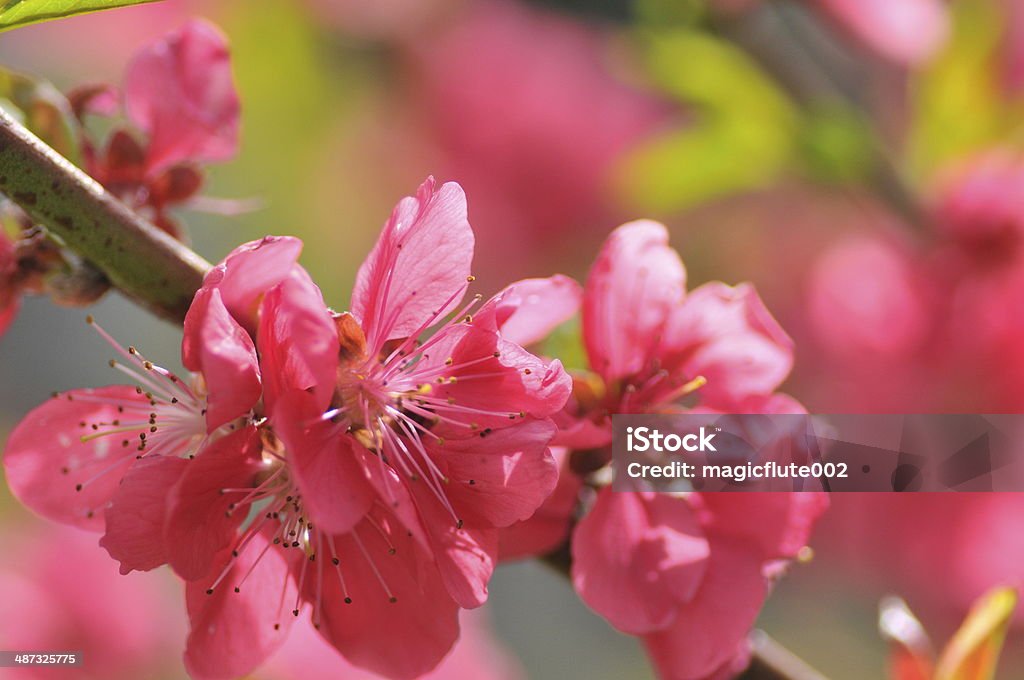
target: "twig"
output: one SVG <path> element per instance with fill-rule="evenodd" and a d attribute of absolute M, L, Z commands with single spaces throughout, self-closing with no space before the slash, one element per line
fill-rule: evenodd
<path fill-rule="evenodd" d="M 97 266 L 118 289 L 161 317 L 176 321 L 182 320 L 194 295 L 210 265 L 206 261 L 119 201 L 95 181 L 48 146 L 7 113 L 0 109 L 0 190 L 66 246 Z"/>

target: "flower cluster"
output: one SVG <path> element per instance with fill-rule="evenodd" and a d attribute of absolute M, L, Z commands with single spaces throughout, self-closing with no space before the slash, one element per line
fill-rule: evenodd
<path fill-rule="evenodd" d="M 47 518 L 102 532 L 100 543 L 128 574 L 168 564 L 187 583 L 186 601 L 191 627 L 184 659 L 195 678 L 238 678 L 262 664 L 283 642 L 292 621 L 307 611 L 312 626 L 350 663 L 390 677 L 419 677 L 439 664 L 459 636 L 459 611 L 482 605 L 498 556 L 533 555 L 557 547 L 576 512 L 588 511 L 575 528 L 573 580 L 583 600 L 617 627 L 643 637 L 654 659 L 668 677 L 701 678 L 744 663 L 744 639 L 774 574 L 803 547 L 823 501 L 816 495 L 752 495 L 738 499 L 701 495 L 618 494 L 601 487 L 593 504 L 581 501 L 609 457 L 610 414 L 668 411 L 699 392 L 702 408 L 786 411 L 799 406 L 773 391 L 790 369 L 791 345 L 750 288 L 708 284 L 686 295 L 684 270 L 661 225 L 643 221 L 623 226 L 608 239 L 584 290 L 566 276 L 521 281 L 484 302 L 478 295 L 466 300 L 474 240 L 461 187 L 429 180 L 398 204 L 357 276 L 348 311 L 334 312 L 298 261 L 302 243 L 292 237 L 270 237 L 238 247 L 207 275 L 186 316 L 181 360 L 192 376 L 181 379 L 92 325 L 120 354 L 110 365 L 136 383 L 61 393 L 29 414 L 10 436 L 4 459 L 8 482 L 17 498 Z M 570 377 L 557 359 L 543 359 L 523 349 L 575 314 L 582 299 L 584 340 L 593 370 Z M 708 641 L 696 654 L 675 641 L 697 635 Z"/>
<path fill-rule="evenodd" d="M 271 237 L 239 247 L 209 273 L 186 318 L 182 358 L 193 377 L 184 380 L 151 362 L 133 347 L 122 349 L 97 326 L 121 354 L 111 365 L 138 384 L 66 392 L 33 411 L 11 435 L 4 460 L 10 487 L 26 504 L 49 518 L 104 532 L 100 542 L 127 572 L 169 564 L 188 584 L 187 603 L 192 624 L 185 661 L 194 677 L 235 677 L 253 670 L 281 643 L 291 620 L 308 608 L 314 627 L 352 663 L 392 677 L 415 677 L 438 665 L 458 637 L 458 611 L 483 604 L 497 555 L 498 528 L 529 518 L 554 487 L 558 473 L 547 445 L 556 432 L 552 418 L 568 399 L 572 383 L 558 361 L 542 361 L 499 333 L 499 327 L 521 305 L 512 288 L 492 300 L 462 300 L 469 286 L 473 241 L 461 188 L 429 181 L 398 205 L 357 277 L 349 312 L 333 313 L 297 259 L 302 245 L 297 239 Z M 403 655 L 389 653 L 396 639 L 403 642 Z"/>

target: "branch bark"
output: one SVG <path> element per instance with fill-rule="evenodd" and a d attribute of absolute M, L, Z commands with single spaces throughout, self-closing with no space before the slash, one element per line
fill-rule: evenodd
<path fill-rule="evenodd" d="M 0 109 L 0 190 L 61 242 L 99 268 L 118 289 L 160 317 L 173 321 L 182 320 L 210 264 L 114 197 L 98 183 L 53 150 L 6 112 Z"/>

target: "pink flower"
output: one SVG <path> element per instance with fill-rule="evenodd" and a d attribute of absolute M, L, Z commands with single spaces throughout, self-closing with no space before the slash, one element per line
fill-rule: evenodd
<path fill-rule="evenodd" d="M 148 456 L 129 464 L 106 512 L 105 546 L 127 569 L 149 569 L 167 562 L 186 580 L 191 630 L 184 659 L 193 678 L 229 678 L 250 673 L 284 642 L 291 622 L 308 608 L 314 626 L 350 663 L 395 678 L 417 677 L 437 666 L 458 638 L 458 610 L 482 605 L 497 554 L 498 528 L 528 518 L 553 490 L 557 472 L 547 446 L 556 429 L 549 417 L 564 406 L 571 382 L 558 363 L 541 361 L 497 332 L 506 322 L 521 336 L 551 327 L 536 307 L 535 291 L 546 284 L 534 281 L 507 290 L 469 314 L 480 300 L 459 304 L 469 280 L 472 239 L 462 190 L 452 183 L 436 189 L 432 179 L 399 204 L 358 275 L 350 313 L 333 313 L 297 260 L 301 245 L 296 239 L 271 237 L 238 248 L 208 274 L 187 316 L 182 362 L 205 378 L 204 425 L 216 437 L 204 436 L 193 460 L 179 456 Z M 261 399 L 263 407 L 237 423 L 237 405 Z M 39 416 L 34 414 L 19 441 L 38 442 Z M 391 653 L 397 640 L 403 645 L 401 656 Z M 564 279 L 553 279 L 552 289 L 564 288 Z M 29 457 L 17 447 L 14 462 Z"/>
<path fill-rule="evenodd" d="M 576 246 L 593 244 L 621 218 L 613 184 L 619 160 L 671 123 L 672 106 L 616 74 L 627 66 L 614 63 L 613 35 L 566 15 L 510 0 L 489 0 L 468 3 L 429 31 L 407 40 L 412 102 L 419 126 L 426 125 L 430 144 L 439 147 L 446 173 L 462 183 L 473 200 L 473 215 L 489 275 L 521 271 L 523 263 L 535 262 L 539 252 L 564 253 L 565 234 L 572 233 Z"/>
<path fill-rule="evenodd" d="M 181 28 L 142 48 L 127 67 L 123 87 L 123 106 L 130 121 L 143 136 L 141 142 L 134 133 L 117 126 L 102 149 L 96 149 L 87 138 L 84 149 L 89 172 L 108 189 L 137 209 L 152 211 L 154 221 L 174 235 L 178 235 L 177 227 L 166 214 L 167 208 L 192 198 L 202 186 L 201 165 L 228 160 L 236 154 L 239 143 L 239 98 L 233 81 L 226 39 L 214 25 L 201 20 L 191 20 Z M 69 97 L 77 114 L 81 117 L 87 113 L 113 117 L 118 111 L 118 93 L 110 86 L 85 86 L 71 93 Z"/>
<path fill-rule="evenodd" d="M 170 590 L 157 574 L 131 579 L 119 578 L 116 567 L 95 547 L 95 537 L 87 532 L 55 526 L 29 518 L 20 518 L 16 527 L 7 524 L 1 532 L 7 545 L 17 542 L 19 549 L 7 551 L 0 567 L 0 637 L 10 649 L 80 651 L 85 654 L 85 663 L 77 669 L 29 668 L 4 668 L 4 677 L 13 680 L 32 680 L 62 676 L 93 680 L 132 680 L 149 675 L 154 668 L 174 669 L 176 652 L 172 639 L 184 629 L 184 617 L 175 611 Z"/>
<path fill-rule="evenodd" d="M 950 32 L 950 21 L 946 7 L 938 0 L 816 0 L 816 5 L 837 21 L 840 26 L 881 56 L 900 64 L 917 65 L 932 57 L 944 44 Z"/>
<path fill-rule="evenodd" d="M 0 228 L 0 336 L 4 333 L 16 315 L 20 304 L 19 300 L 20 294 L 19 288 L 15 279 L 17 272 L 17 262 L 15 258 L 14 245 Z"/>
<path fill-rule="evenodd" d="M 605 486 L 572 533 L 573 582 L 583 601 L 622 631 L 641 636 L 663 677 L 698 680 L 722 676 L 744 662 L 745 640 L 781 563 L 794 557 L 806 543 L 813 523 L 828 503 L 822 494 L 692 494 L 682 497 L 653 493 L 618 493 Z M 778 412 L 802 409 L 792 399 L 774 393 L 792 366 L 792 343 L 763 306 L 752 287 L 708 283 L 687 294 L 685 269 L 677 253 L 668 246 L 668 233 L 660 223 L 641 221 L 621 226 L 608 238 L 590 273 L 582 297 L 582 334 L 593 375 L 578 376 L 572 401 L 560 421 L 560 441 L 580 454 L 562 474 L 590 473 L 610 463 L 611 414 L 681 412 L 680 399 L 698 397 L 698 408 L 705 411 Z M 530 544 L 528 528 L 540 532 L 533 544 L 549 549 L 550 530 L 533 520 L 515 528 L 509 552 L 517 556 Z M 562 526 L 567 529 L 579 500 L 563 502 Z M 549 513 L 556 508 L 551 501 L 538 512 Z"/>

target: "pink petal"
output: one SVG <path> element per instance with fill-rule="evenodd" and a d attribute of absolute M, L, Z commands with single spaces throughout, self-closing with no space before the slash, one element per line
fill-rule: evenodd
<path fill-rule="evenodd" d="M 561 447 L 557 447 L 551 450 L 559 471 L 557 486 L 552 493 L 531 517 L 500 530 L 499 535 L 499 561 L 505 561 L 539 556 L 555 551 L 569 536 L 571 524 L 583 481 L 568 468 L 568 450 Z"/>
<path fill-rule="evenodd" d="M 0 335 L 6 332 L 10 325 L 13 321 L 17 314 L 20 306 L 19 300 L 16 298 L 7 302 L 4 306 L 0 307 Z"/>
<path fill-rule="evenodd" d="M 351 436 L 333 424 L 319 419 L 320 411 L 313 407 L 313 396 L 303 391 L 293 391 L 282 395 L 270 417 L 277 433 L 289 451 L 289 472 L 301 491 L 303 506 L 315 521 L 317 527 L 329 533 L 342 533 L 351 530 L 366 514 L 377 497 L 368 470 L 376 465 L 364 447 Z"/>
<path fill-rule="evenodd" d="M 86 529 L 103 530 L 103 511 L 116 491 L 122 476 L 135 460 L 138 435 L 148 429 L 148 425 L 138 431 L 99 437 L 84 443 L 80 438 L 94 433 L 89 424 L 112 422 L 124 416 L 119 413 L 117 404 L 148 405 L 148 400 L 131 386 L 112 386 L 96 389 L 73 390 L 49 400 L 26 415 L 9 437 L 4 454 L 4 463 L 7 482 L 14 495 L 29 508 L 47 518 Z M 123 441 L 130 442 L 128 446 L 122 446 Z M 76 492 L 78 483 L 83 488 Z"/>
<path fill-rule="evenodd" d="M 105 513 L 106 530 L 99 543 L 120 565 L 120 574 L 129 574 L 132 570 L 149 571 L 168 562 L 168 546 L 164 536 L 164 527 L 167 515 L 167 491 L 178 481 L 188 463 L 186 459 L 164 456 L 148 456 L 131 467 L 124 476 L 118 489 Z"/>
<path fill-rule="evenodd" d="M 788 492 L 784 493 L 707 493 L 699 495 L 698 500 L 702 522 L 709 532 L 729 536 L 746 541 L 760 550 L 763 561 L 796 557 L 809 541 L 811 532 L 816 522 L 829 505 L 828 494 L 816 492 Z"/>
<path fill-rule="evenodd" d="M 401 529 L 394 530 L 394 522 L 385 515 L 376 520 L 388 536 L 388 541 L 367 520 L 354 532 L 335 538 L 335 554 L 341 556 L 340 569 L 345 585 L 344 589 L 334 572 L 325 569 L 321 596 L 312 600 L 322 602 L 322 620 L 321 633 L 351 663 L 396 680 L 416 678 L 436 667 L 448 653 L 458 637 L 458 606 L 448 594 L 435 567 Z M 316 593 L 316 579 L 308 579 L 307 592 Z M 352 603 L 344 603 L 347 595 Z"/>
<path fill-rule="evenodd" d="M 304 270 L 295 267 L 290 274 L 266 295 L 261 306 L 261 320 L 258 336 L 265 400 L 268 411 L 273 412 L 275 402 L 281 394 L 293 390 L 310 391 L 314 394 L 315 416 L 325 411 L 333 395 L 336 380 L 339 347 L 337 330 L 324 302 L 321 292 Z"/>
<path fill-rule="evenodd" d="M 461 518 L 454 516 L 441 502 L 435 493 L 422 480 L 410 483 L 410 489 L 427 530 L 428 536 L 441 578 L 451 597 L 463 608 L 477 608 L 486 601 L 488 592 L 487 588 L 497 560 L 497 531 L 487 528 L 474 528 L 468 525 L 459 526 L 458 522 Z"/>
<path fill-rule="evenodd" d="M 594 508 L 578 523 L 573 540 L 573 583 L 583 601 L 617 628 L 630 634 L 644 634 L 670 626 L 681 608 L 697 591 L 708 567 L 708 543 L 689 504 L 683 499 L 660 494 L 620 493 L 607 488 L 599 492 Z"/>
<path fill-rule="evenodd" d="M 210 594 L 206 594 L 221 570 L 216 568 L 206 580 L 186 583 L 186 601 L 191 627 L 184 656 L 185 665 L 190 677 L 196 680 L 227 680 L 247 675 L 258 667 L 284 642 L 294 617 L 289 609 L 297 596 L 287 557 L 280 548 L 271 544 L 268 535 L 257 535 L 242 551 L 219 586 Z M 220 562 L 226 564 L 227 551 Z"/>
<path fill-rule="evenodd" d="M 227 41 L 217 28 L 205 21 L 191 20 L 180 29 L 149 45 L 136 54 L 127 69 L 124 82 L 125 105 L 131 120 L 149 136 L 146 162 L 148 173 L 154 174 L 171 165 L 184 161 L 211 162 L 228 160 L 238 151 L 239 99 L 233 82 Z"/>
<path fill-rule="evenodd" d="M 250 426 L 219 439 L 205 448 L 194 460 L 188 461 L 178 482 L 169 493 L 167 521 L 162 530 L 166 539 L 169 564 L 180 577 L 188 581 L 201 579 L 209 573 L 215 559 L 234 540 L 237 528 L 248 516 L 248 504 L 232 508 L 232 504 L 241 501 L 245 493 L 221 493 L 222 489 L 249 488 L 260 471 L 265 469 L 260 456 L 262 445 L 259 434 L 254 427 Z"/>
<path fill-rule="evenodd" d="M 751 395 L 764 395 L 773 392 L 789 374 L 793 364 L 793 343 L 765 307 L 752 286 L 745 284 L 734 288 L 718 282 L 711 282 L 691 291 L 685 302 L 671 317 L 667 326 L 661 352 L 664 362 L 685 375 L 706 377 L 708 383 L 699 390 L 703 402 L 735 402 Z"/>
<path fill-rule="evenodd" d="M 219 264 L 211 270 L 204 279 L 203 288 L 218 288 L 225 306 L 234 318 L 252 334 L 256 328 L 258 310 L 264 294 L 287 277 L 296 264 L 303 245 L 302 241 L 293 237 L 267 236 L 260 240 L 249 242 L 237 247 Z M 186 332 L 186 342 L 183 346 L 183 363 L 187 366 L 199 359 L 191 359 L 192 353 L 201 346 L 195 342 L 190 342 Z M 186 331 L 189 324 L 186 318 Z"/>
<path fill-rule="evenodd" d="M 670 312 L 683 301 L 685 293 L 686 273 L 678 254 L 668 246 L 668 233 L 663 225 L 648 221 L 636 221 L 617 228 L 606 241 L 586 281 L 583 304 L 583 337 L 592 368 L 609 381 L 636 374 L 651 361 Z"/>
<path fill-rule="evenodd" d="M 468 406 L 485 412 L 472 420 L 481 427 L 503 428 L 515 423 L 509 416 L 520 413 L 539 418 L 547 418 L 562 409 L 571 394 L 572 382 L 559 361 L 546 362 L 513 343 L 504 340 L 497 334 L 495 308 L 489 305 L 484 307 L 471 324 L 451 327 L 441 332 L 452 336 L 432 349 L 430 361 L 439 363 L 449 358 L 455 366 L 466 365 L 456 373 L 457 381 L 435 386 L 434 393 L 439 399 L 451 399 L 453 404 Z M 465 428 L 458 428 L 464 434 L 448 433 L 443 435 L 464 436 Z"/>
<path fill-rule="evenodd" d="M 546 279 L 527 279 L 510 285 L 499 296 L 507 310 L 500 324 L 501 335 L 505 340 L 524 346 L 542 341 L 559 325 L 574 317 L 582 304 L 583 288 L 573 279 L 559 274 Z"/>
<path fill-rule="evenodd" d="M 436 192 L 434 178 L 428 178 L 418 189 L 416 196 L 402 199 L 385 225 L 377 242 L 358 272 L 351 303 L 351 311 L 361 323 L 370 347 L 377 348 L 386 340 L 410 336 L 433 316 L 452 311 L 462 298 L 470 271 L 474 241 L 473 233 L 467 218 L 466 198 L 459 184 L 446 183 Z"/>
<path fill-rule="evenodd" d="M 706 574 L 695 597 L 680 609 L 670 628 L 644 636 L 647 651 L 661 676 L 678 680 L 705 680 L 734 659 L 738 649 L 753 625 L 767 594 L 767 585 L 761 573 L 761 561 L 757 552 L 744 544 L 712 536 Z"/>
<path fill-rule="evenodd" d="M 837 20 L 843 28 L 882 56 L 900 64 L 917 65 L 932 57 L 944 44 L 950 34 L 950 20 L 947 9 L 940 0 L 817 0 L 818 5 Z"/>
<path fill-rule="evenodd" d="M 517 521 L 529 519 L 554 490 L 558 477 L 557 465 L 546 447 L 555 433 L 555 426 L 548 421 L 526 421 L 517 426 L 496 430 L 483 437 L 474 437 L 464 440 L 447 440 L 443 446 L 427 446 L 431 456 L 450 480 L 444 490 L 459 518 L 474 527 L 506 527 Z"/>
<path fill-rule="evenodd" d="M 258 362 L 254 343 L 249 335 L 230 314 L 224 305 L 220 291 L 215 288 L 202 288 L 196 295 L 186 317 L 183 345 L 183 357 L 189 360 L 186 366 L 190 371 L 202 373 L 207 386 L 207 429 L 211 432 L 223 425 L 248 413 L 259 400 L 262 392 Z"/>

